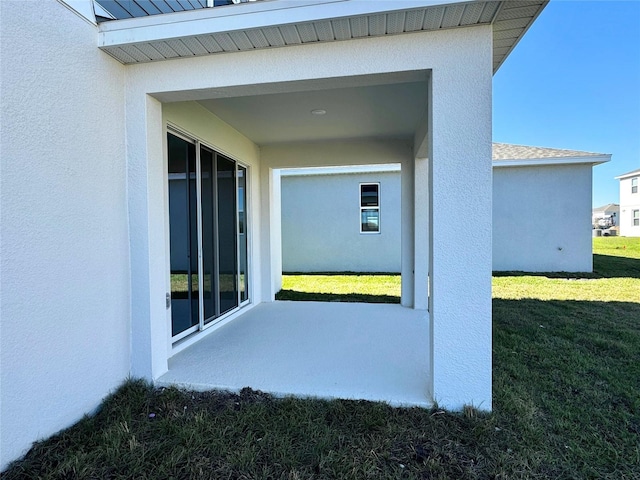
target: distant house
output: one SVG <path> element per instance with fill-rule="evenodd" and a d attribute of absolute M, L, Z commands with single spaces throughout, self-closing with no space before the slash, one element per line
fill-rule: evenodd
<path fill-rule="evenodd" d="M 640 168 L 614 178 L 620 179 L 620 236 L 640 237 Z"/>
<path fill-rule="evenodd" d="M 358 272 L 399 272 L 401 264 L 400 228 L 401 200 L 399 195 L 401 183 L 401 165 L 368 166 L 283 170 L 281 174 L 283 270 L 291 272 L 353 271 Z M 590 217 L 592 174 L 593 166 L 610 160 L 610 155 L 579 151 L 493 143 L 493 198 L 492 215 L 493 271 L 592 271 L 591 221 Z M 474 196 L 473 188 L 462 181 L 459 185 L 460 195 Z M 365 189 L 375 191 L 376 199 L 373 206 L 367 204 Z M 448 230 L 454 228 L 455 219 L 451 218 L 442 225 L 445 237 Z M 322 227 L 323 235 L 317 235 L 318 226 Z M 375 215 L 375 223 L 368 222 L 371 215 Z"/>
<path fill-rule="evenodd" d="M 607 228 L 616 226 L 619 224 L 620 210 L 620 205 L 611 203 L 592 209 L 592 223 L 595 228 Z"/>

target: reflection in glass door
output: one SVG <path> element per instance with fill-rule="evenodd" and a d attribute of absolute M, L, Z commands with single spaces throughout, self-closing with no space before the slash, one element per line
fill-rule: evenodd
<path fill-rule="evenodd" d="M 200 156 L 202 227 L 202 255 L 203 297 L 204 323 L 207 324 L 216 318 L 219 314 L 219 308 L 217 280 L 217 243 L 215 205 L 216 194 L 215 153 L 205 147 L 201 147 Z"/>
<path fill-rule="evenodd" d="M 168 139 L 168 160 L 170 235 L 170 270 L 172 325 L 172 336 L 189 333 L 196 330 L 199 322 L 197 238 L 197 202 L 195 145 L 171 134 Z"/>
<path fill-rule="evenodd" d="M 248 298 L 247 241 L 245 208 L 246 202 L 246 170 L 243 166 L 238 166 L 237 176 L 238 190 L 238 232 L 239 254 L 239 283 L 240 303 L 245 302 Z"/>
<path fill-rule="evenodd" d="M 240 304 L 249 300 L 247 284 L 247 243 L 246 198 L 247 170 L 228 157 L 221 155 L 205 146 L 168 133 L 170 253 L 172 337 L 175 341 L 210 324 L 222 315 L 237 308 Z"/>
<path fill-rule="evenodd" d="M 219 273 L 220 313 L 226 312 L 238 306 L 238 275 L 237 252 L 236 191 L 235 162 L 217 154 L 218 225 L 219 231 L 218 235 L 219 241 Z"/>

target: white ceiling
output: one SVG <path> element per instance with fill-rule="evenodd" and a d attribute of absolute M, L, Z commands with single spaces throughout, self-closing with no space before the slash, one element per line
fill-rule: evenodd
<path fill-rule="evenodd" d="M 427 94 L 427 85 L 424 80 L 398 83 L 331 88 L 283 93 L 275 93 L 200 100 L 199 103 L 259 145 L 306 141 L 317 141 L 362 138 L 413 138 L 416 127 L 425 109 Z M 318 116 L 310 112 L 315 109 L 326 109 L 326 115 Z"/>

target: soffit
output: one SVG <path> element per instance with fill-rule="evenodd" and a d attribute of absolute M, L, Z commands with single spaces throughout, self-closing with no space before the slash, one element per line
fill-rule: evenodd
<path fill-rule="evenodd" d="M 341 0 L 272 0 L 211 8 L 197 8 L 193 10 L 152 15 L 140 13 L 141 17 L 106 21 L 99 25 L 99 47 L 122 63 L 131 64 L 178 58 L 323 42 L 342 41 L 352 39 L 480 25 L 494 24 L 493 67 L 496 71 L 546 5 L 547 0 L 473 1 L 468 2 L 451 0 L 405 0 L 401 2 Z M 131 5 L 142 0 L 128 0 Z"/>
<path fill-rule="evenodd" d="M 412 139 L 425 107 L 427 96 L 426 82 L 399 83 L 318 89 L 294 92 L 239 96 L 201 100 L 200 104 L 259 145 L 275 144 L 289 142 L 337 140 L 360 138 L 387 138 Z M 313 114 L 313 109 L 327 112 L 322 115 Z"/>

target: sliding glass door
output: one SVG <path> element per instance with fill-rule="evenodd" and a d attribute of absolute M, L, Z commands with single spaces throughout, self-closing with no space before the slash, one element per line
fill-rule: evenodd
<path fill-rule="evenodd" d="M 195 141 L 168 132 L 170 252 L 172 338 L 176 341 L 198 330 L 205 328 L 221 316 L 237 308 L 249 299 L 247 284 L 248 272 L 246 192 L 247 182 L 247 169 L 236 162 Z"/>

